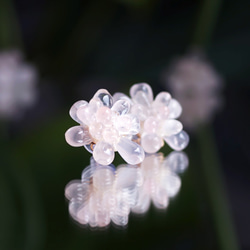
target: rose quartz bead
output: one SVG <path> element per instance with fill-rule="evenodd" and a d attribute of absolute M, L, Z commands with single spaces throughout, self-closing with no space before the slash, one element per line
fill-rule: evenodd
<path fill-rule="evenodd" d="M 93 156 L 97 163 L 101 164 L 102 165 L 107 165 L 111 164 L 114 159 L 114 155 L 115 156 L 113 147 L 108 143 L 101 141 L 99 141 L 96 145 L 93 151 Z"/>
<path fill-rule="evenodd" d="M 65 138 L 68 144 L 74 147 L 79 147 L 85 145 L 86 145 L 92 142 L 92 139 L 86 126 L 75 126 L 68 129 L 65 134 Z"/>
<path fill-rule="evenodd" d="M 141 145 L 147 154 L 148 153 L 154 153 L 158 151 L 163 145 L 164 144 L 162 139 L 156 134 L 146 134 L 142 136 L 141 141 Z"/>
<path fill-rule="evenodd" d="M 164 139 L 169 146 L 175 150 L 179 151 L 182 150 L 188 145 L 189 141 L 189 137 L 187 133 L 183 130 L 181 132 L 175 135 L 170 136 L 168 137 L 164 137 Z"/>

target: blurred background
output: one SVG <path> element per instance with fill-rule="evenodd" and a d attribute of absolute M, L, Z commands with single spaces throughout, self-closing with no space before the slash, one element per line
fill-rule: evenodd
<path fill-rule="evenodd" d="M 0 180 L 0 249 L 163 249 L 250 249 L 249 157 L 250 123 L 249 115 L 250 79 L 250 35 L 249 0 L 215 0 L 75 0 L 36 0 L 0 0 L 0 147 L 1 157 Z M 161 91 L 168 91 L 183 104 L 183 115 L 180 119 L 190 135 L 190 144 L 185 151 L 189 158 L 189 168 L 181 175 L 182 185 L 180 192 L 170 203 L 166 211 L 158 211 L 152 207 L 144 217 L 130 216 L 128 226 L 122 230 L 112 226 L 104 230 L 93 230 L 77 226 L 68 215 L 68 204 L 64 196 L 64 188 L 69 181 L 80 178 L 82 170 L 89 164 L 90 155 L 84 148 L 72 148 L 65 142 L 64 133 L 68 128 L 76 125 L 67 112 L 76 100 L 90 100 L 98 89 L 105 88 L 112 94 L 118 91 L 128 94 L 130 86 L 137 82 L 147 82 L 151 85 L 155 95 Z M 171 151 L 166 145 L 161 151 L 166 155 Z M 116 158 L 115 164 L 119 164 L 120 159 Z"/>

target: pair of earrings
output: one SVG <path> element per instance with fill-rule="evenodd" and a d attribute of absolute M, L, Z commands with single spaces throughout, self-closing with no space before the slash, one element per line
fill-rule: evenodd
<path fill-rule="evenodd" d="M 130 89 L 130 97 L 122 93 L 116 93 L 112 96 L 107 90 L 103 89 L 98 90 L 89 102 L 82 100 L 75 103 L 70 110 L 70 116 L 80 125 L 69 128 L 65 134 L 65 138 L 68 144 L 75 147 L 84 146 L 88 151 L 92 153 L 95 161 L 102 165 L 108 165 L 112 163 L 114 158 L 116 150 L 127 163 L 133 165 L 140 164 L 144 159 L 146 153 L 150 154 L 155 153 L 164 145 L 164 140 L 173 150 L 182 150 L 189 144 L 189 136 L 183 129 L 182 123 L 176 119 L 181 115 L 182 109 L 180 103 L 176 100 L 167 92 L 160 92 L 154 99 L 151 87 L 146 83 L 136 83 Z"/>

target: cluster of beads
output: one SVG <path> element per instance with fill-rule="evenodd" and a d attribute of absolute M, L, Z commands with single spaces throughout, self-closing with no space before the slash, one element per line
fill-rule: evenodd
<path fill-rule="evenodd" d="M 182 152 L 172 152 L 168 157 L 164 158 L 162 154 L 157 154 L 147 155 L 140 167 L 126 164 L 120 165 L 116 168 L 112 165 L 104 166 L 97 163 L 92 159 L 90 165 L 83 170 L 81 180 L 72 181 L 65 187 L 65 195 L 69 202 L 69 212 L 72 218 L 82 225 L 88 225 L 91 227 L 98 227 L 102 228 L 108 226 L 112 222 L 118 226 L 126 226 L 128 222 L 130 212 L 139 214 L 143 214 L 147 212 L 149 208 L 151 200 L 156 207 L 162 209 L 167 207 L 170 198 L 177 194 L 181 185 L 181 181 L 178 174 L 184 171 L 188 165 L 188 157 Z"/>
<path fill-rule="evenodd" d="M 70 110 L 70 115 L 74 120 L 80 124 L 67 130 L 65 134 L 66 141 L 73 147 L 83 146 L 92 153 L 94 158 L 99 164 L 108 165 L 112 163 L 116 150 L 126 162 L 133 165 L 141 163 L 145 157 L 145 153 L 156 153 L 164 144 L 164 140 L 175 150 L 181 150 L 185 148 L 189 142 L 189 138 L 186 132 L 182 130 L 183 128 L 182 124 L 176 120 L 182 111 L 181 105 L 166 92 L 159 93 L 153 101 L 153 93 L 151 88 L 146 82 L 132 85 L 130 92 L 131 98 L 122 93 L 115 93 L 112 97 L 106 89 L 99 89 L 89 103 L 83 100 L 75 103 Z"/>
<path fill-rule="evenodd" d="M 14 118 L 19 115 L 25 108 L 33 104 L 36 98 L 36 90 L 37 72 L 35 68 L 31 65 L 26 64 L 23 60 L 21 52 L 12 50 L 14 51 L 6 51 L 0 53 L 0 117 L 5 118 Z"/>
<path fill-rule="evenodd" d="M 194 51 L 183 57 L 175 59 L 167 73 L 164 76 L 164 81 L 171 90 L 174 95 L 185 109 L 185 111 L 180 118 L 184 125 L 190 130 L 194 129 L 200 124 L 209 122 L 215 112 L 221 105 L 220 90 L 222 86 L 222 78 L 200 52 Z"/>

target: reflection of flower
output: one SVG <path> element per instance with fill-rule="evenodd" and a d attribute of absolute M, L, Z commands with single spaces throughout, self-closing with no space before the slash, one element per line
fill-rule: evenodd
<path fill-rule="evenodd" d="M 164 159 L 162 153 L 155 154 L 147 156 L 141 165 L 141 167 L 143 178 L 143 184 L 138 191 L 139 195 L 137 204 L 131 209 L 135 213 L 144 213 L 148 211 L 151 201 L 153 202 L 154 206 L 160 209 L 164 209 L 168 206 L 169 202 L 169 198 L 174 197 L 178 193 L 181 186 L 181 180 L 177 173 L 183 172 L 187 168 L 188 164 L 188 160 L 186 155 L 182 152 L 178 152 L 174 151 L 169 156 Z"/>
<path fill-rule="evenodd" d="M 220 101 L 218 93 L 222 83 L 222 79 L 217 73 L 212 66 L 201 54 L 197 53 L 191 53 L 186 56 L 182 58 L 176 59 L 172 65 L 164 81 L 168 81 L 168 85 L 171 90 L 173 94 L 180 102 L 183 107 L 183 113 L 180 119 L 184 125 L 191 129 L 195 128 L 198 124 L 209 122 L 213 116 L 214 112 L 220 105 Z"/>
<path fill-rule="evenodd" d="M 93 227 L 105 227 L 109 225 L 111 221 L 118 226 L 126 226 L 128 222 L 128 218 L 131 211 L 141 215 L 148 211 L 151 201 L 158 208 L 166 208 L 169 202 L 169 198 L 175 196 L 178 192 L 181 185 L 181 181 L 177 174 L 184 172 L 188 165 L 188 158 L 184 153 L 174 151 L 165 159 L 161 153 L 147 156 L 140 167 L 126 164 L 120 165 L 115 169 L 114 165 L 104 166 L 100 165 L 93 160 L 89 166 L 83 170 L 81 180 L 72 181 L 65 187 L 65 195 L 69 201 L 69 213 L 75 220 L 81 224 Z"/>
<path fill-rule="evenodd" d="M 34 103 L 36 96 L 36 92 L 35 85 L 37 78 L 37 73 L 34 67 L 23 62 L 22 54 L 18 51 L 8 51 L 0 53 L 0 117 L 7 118 L 18 116 L 25 107 L 29 106 Z"/>
<path fill-rule="evenodd" d="M 113 104 L 113 99 L 106 89 L 100 89 L 89 102 L 83 101 L 79 101 L 74 104 L 71 109 L 70 112 L 71 117 L 80 124 L 80 126 L 76 126 L 69 129 L 65 134 L 66 140 L 71 146 L 86 146 L 90 144 L 93 146 L 88 148 L 93 152 L 94 159 L 99 163 L 103 165 L 109 165 L 114 160 L 114 152 L 118 151 L 125 161 L 131 164 L 139 164 L 144 158 L 144 152 L 140 146 L 131 140 L 132 136 L 139 133 L 140 125 L 139 121 L 137 117 L 129 113 L 130 108 L 130 104 L 129 100 L 116 100 Z"/>

